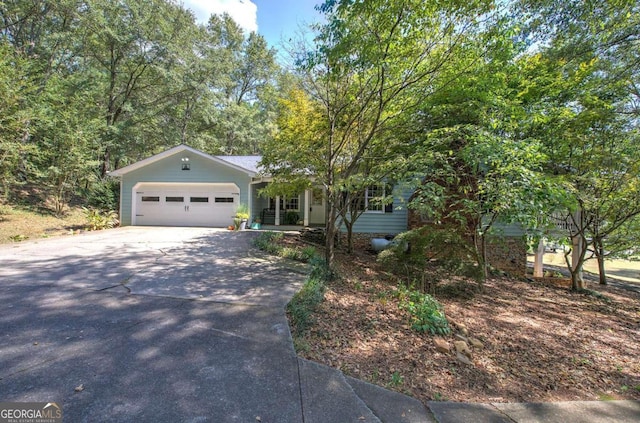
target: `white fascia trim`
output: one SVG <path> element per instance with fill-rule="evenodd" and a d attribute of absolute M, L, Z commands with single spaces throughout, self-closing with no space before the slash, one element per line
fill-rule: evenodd
<path fill-rule="evenodd" d="M 146 166 L 173 155 L 186 151 L 222 165 L 229 167 L 238 171 L 246 173 L 250 177 L 254 177 L 257 173 L 210 155 L 185 145 L 180 145 L 170 149 L 122 168 L 108 173 L 109 176 L 120 177 L 128 173 Z"/>

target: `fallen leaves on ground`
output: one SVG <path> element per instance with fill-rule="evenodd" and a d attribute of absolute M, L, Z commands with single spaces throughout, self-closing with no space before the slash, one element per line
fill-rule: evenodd
<path fill-rule="evenodd" d="M 469 298 L 439 298 L 450 321 L 463 325 L 469 330 L 469 336 L 479 339 L 484 347 L 472 349 L 472 367 L 456 360 L 455 351 L 448 354 L 437 352 L 432 335 L 418 333 L 412 330 L 394 295 L 397 280 L 379 267 L 373 254 L 359 252 L 352 256 L 338 255 L 340 279 L 329 283 L 324 301 L 315 315 L 315 324 L 296 344 L 302 357 L 340 369 L 346 374 L 411 395 L 423 401 L 436 400 L 487 402 L 522 402 L 615 399 L 640 399 L 640 295 L 630 291 L 590 284 L 589 288 L 599 291 L 602 296 L 579 293 L 522 279 L 503 277 L 492 278 L 485 283 L 484 291 Z M 476 282 L 451 278 L 451 282 L 459 286 Z M 446 340 L 453 345 L 455 331 Z"/>

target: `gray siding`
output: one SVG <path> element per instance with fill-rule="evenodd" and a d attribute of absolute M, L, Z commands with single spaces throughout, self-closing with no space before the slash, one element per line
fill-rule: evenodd
<path fill-rule="evenodd" d="M 393 211 L 389 213 L 373 212 L 366 212 L 361 215 L 356 222 L 353 229 L 354 233 L 396 234 L 406 231 L 408 226 L 407 202 L 412 193 L 410 190 L 404 190 L 401 192 L 394 192 L 394 196 Z M 345 231 L 344 224 L 340 230 Z"/>
<path fill-rule="evenodd" d="M 121 213 L 120 217 L 122 226 L 131 225 L 132 196 L 132 190 L 135 185 L 140 182 L 189 183 L 214 183 L 219 182 L 234 183 L 240 188 L 240 203 L 248 204 L 248 186 L 251 179 L 247 173 L 187 152 L 180 152 L 123 175 L 121 183 Z M 182 170 L 182 157 L 189 157 L 190 170 L 186 171 Z"/>
<path fill-rule="evenodd" d="M 498 220 L 492 226 L 488 234 L 501 237 L 523 237 L 526 233 L 525 228 L 519 223 L 508 223 L 502 222 Z"/>

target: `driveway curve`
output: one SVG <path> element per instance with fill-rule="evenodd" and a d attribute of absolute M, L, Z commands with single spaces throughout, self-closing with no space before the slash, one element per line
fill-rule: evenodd
<path fill-rule="evenodd" d="M 298 365 L 283 308 L 304 279 L 304 267 L 265 256 L 250 246 L 255 233 L 193 228 L 167 228 L 131 227 L 107 231 L 0 246 L 0 401 L 33 401 L 56 402 L 63 407 L 64 421 L 163 422 L 297 422 L 303 420 Z"/>

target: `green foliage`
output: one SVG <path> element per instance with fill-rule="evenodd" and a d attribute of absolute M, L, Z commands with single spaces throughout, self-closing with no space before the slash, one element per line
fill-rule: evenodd
<path fill-rule="evenodd" d="M 298 335 L 304 333 L 313 323 L 313 315 L 320 303 L 324 300 L 325 286 L 327 271 L 325 262 L 320 260 L 315 260 L 311 262 L 312 266 L 312 270 L 301 290 L 297 292 L 287 306 L 287 312 L 295 331 Z"/>
<path fill-rule="evenodd" d="M 283 237 L 283 232 L 276 232 L 266 231 L 264 232 L 260 232 L 258 236 L 253 240 L 254 245 L 261 250 L 275 255 L 279 255 L 282 248 L 278 243 Z"/>
<path fill-rule="evenodd" d="M 107 179 L 92 183 L 87 194 L 87 202 L 90 207 L 103 211 L 117 210 L 119 206 L 119 198 L 120 186 L 119 181 L 112 179 Z"/>
<path fill-rule="evenodd" d="M 254 239 L 254 245 L 264 251 L 286 258 L 302 261 L 308 261 L 311 266 L 311 271 L 301 290 L 297 292 L 287 306 L 287 312 L 297 335 L 301 334 L 309 328 L 313 323 L 313 314 L 319 304 L 323 301 L 326 288 L 325 283 L 332 275 L 324 260 L 317 255 L 315 248 L 311 247 L 306 247 L 302 249 L 287 247 L 282 247 L 278 243 L 283 237 L 283 233 L 279 232 L 262 232 Z"/>
<path fill-rule="evenodd" d="M 451 333 L 450 327 L 442 306 L 436 299 L 429 295 L 415 290 L 409 290 L 403 287 L 398 288 L 399 308 L 405 311 L 409 314 L 410 318 L 411 327 L 418 332 L 428 332 L 434 335 L 447 335 Z"/>
<path fill-rule="evenodd" d="M 24 241 L 29 239 L 29 237 L 21 234 L 16 234 L 18 235 L 13 235 L 9 237 L 10 240 L 14 242 L 19 242 Z"/>
<path fill-rule="evenodd" d="M 474 16 L 488 11 L 488 2 L 427 2 L 415 0 L 400 2 L 369 0 L 365 2 L 327 1 L 318 9 L 326 16 L 326 24 L 319 27 L 313 48 L 295 53 L 300 77 L 285 93 L 278 109 L 279 132 L 267 146 L 262 163 L 277 183 L 298 183 L 312 173 L 318 185 L 324 186 L 328 205 L 326 247 L 325 254 L 329 266 L 333 264 L 335 234 L 338 228 L 338 219 L 342 219 L 350 234 L 356 219 L 362 214 L 347 210 L 352 201 L 343 201 L 343 195 L 361 192 L 368 185 L 386 180 L 410 154 L 393 154 L 401 137 L 413 125 L 406 122 L 405 116 L 414 114 L 417 101 L 433 92 L 433 81 L 447 66 L 449 59 L 457 53 L 462 30 L 473 32 L 477 27 Z"/>
<path fill-rule="evenodd" d="M 59 214 L 73 196 L 89 194 L 89 206 L 105 210 L 114 209 L 111 196 L 99 199 L 103 192 L 91 193 L 94 182 L 115 167 L 121 167 L 183 142 L 212 154 L 255 154 L 260 152 L 262 141 L 272 136 L 275 96 L 273 81 L 278 69 L 274 51 L 258 33 L 247 34 L 228 16 L 214 16 L 206 26 L 197 25 L 191 12 L 175 2 L 164 0 L 119 1 L 91 0 L 81 3 L 69 0 L 50 2 L 34 9 L 32 1 L 0 2 L 0 24 L 3 36 L 0 42 L 0 161 L 1 195 L 6 198 L 20 183 L 37 184 L 45 189 L 49 203 Z"/>
<path fill-rule="evenodd" d="M 398 371 L 394 371 L 391 378 L 390 385 L 390 386 L 394 387 L 398 387 L 404 383 L 404 378 Z"/>
<path fill-rule="evenodd" d="M 82 209 L 87 221 L 87 229 L 92 231 L 99 230 L 110 229 L 115 227 L 119 225 L 118 217 L 116 212 L 112 211 L 103 211 L 98 209 L 88 208 L 83 207 Z"/>
<path fill-rule="evenodd" d="M 379 253 L 377 260 L 398 275 L 404 278 L 407 285 L 416 285 L 421 291 L 432 293 L 436 290 L 437 281 L 435 271 L 438 266 L 453 273 L 476 278 L 480 277 L 473 250 L 468 243 L 455 228 L 440 228 L 429 225 L 399 234 L 392 240 L 391 247 Z M 432 269 L 432 272 L 425 272 Z"/>
<path fill-rule="evenodd" d="M 317 272 L 317 269 L 321 267 L 317 259 L 317 252 L 315 248 L 311 246 L 302 248 L 296 247 L 282 247 L 279 243 L 283 238 L 283 233 L 267 231 L 268 232 L 262 232 L 255 238 L 253 242 L 256 247 L 271 254 L 277 255 L 281 257 L 303 262 L 308 262 L 312 263 L 312 272 Z"/>
<path fill-rule="evenodd" d="M 247 204 L 241 203 L 237 206 L 235 217 L 241 220 L 247 220 L 249 217 L 249 213 Z"/>
<path fill-rule="evenodd" d="M 293 211 L 288 211 L 285 213 L 284 220 L 284 224 L 287 225 L 296 225 L 299 220 L 299 216 L 297 212 Z"/>

